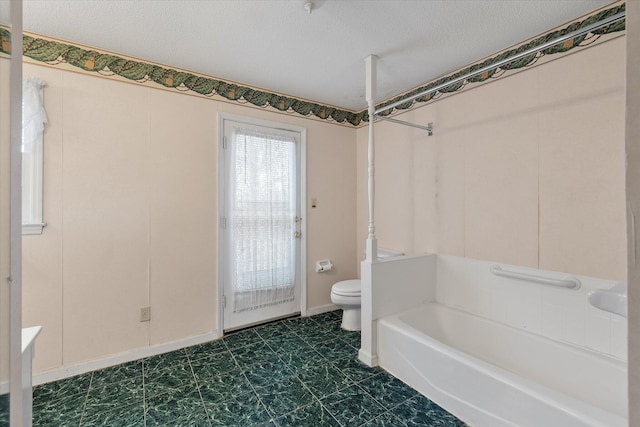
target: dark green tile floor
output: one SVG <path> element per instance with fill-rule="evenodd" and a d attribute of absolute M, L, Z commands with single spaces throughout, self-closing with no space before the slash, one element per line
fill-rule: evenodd
<path fill-rule="evenodd" d="M 357 360 L 357 349 L 360 343 L 359 333 L 340 330 L 340 310 L 306 318 L 288 319 L 230 334 L 223 339 L 124 364 L 40 386 L 34 387 L 34 426 L 283 426 L 310 426 L 367 427 L 390 426 L 414 427 L 421 426 L 465 426 L 462 422 L 399 380 L 382 370 L 369 368 Z M 7 396 L 0 399 L 0 426 L 7 425 Z"/>

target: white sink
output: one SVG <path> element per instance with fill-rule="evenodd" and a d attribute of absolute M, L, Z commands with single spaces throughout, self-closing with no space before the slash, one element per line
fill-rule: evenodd
<path fill-rule="evenodd" d="M 616 314 L 627 318 L 627 283 L 620 283 L 609 289 L 599 289 L 592 291 L 588 294 L 588 300 L 590 304 L 599 309 Z"/>

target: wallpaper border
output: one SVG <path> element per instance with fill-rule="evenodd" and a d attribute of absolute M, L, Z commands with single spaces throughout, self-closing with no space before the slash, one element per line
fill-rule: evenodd
<path fill-rule="evenodd" d="M 31 60 L 53 66 L 65 64 L 89 73 L 96 73 L 106 77 L 117 77 L 140 84 L 150 83 L 164 88 L 211 98 L 218 96 L 230 101 L 291 114 L 355 126 L 363 125 L 369 121 L 367 109 L 355 112 L 292 97 L 213 77 L 173 68 L 105 51 L 25 32 L 23 36 L 23 55 Z M 624 20 L 582 36 L 568 40 L 563 43 L 486 72 L 481 75 L 428 94 L 384 112 L 385 116 L 404 111 L 437 99 L 442 95 L 457 92 L 472 84 L 477 84 L 503 76 L 506 72 L 534 65 L 543 56 L 565 53 L 575 48 L 592 45 L 600 36 L 626 30 Z M 625 10 L 623 3 L 591 15 L 581 20 L 577 20 L 563 28 L 550 31 L 534 39 L 507 50 L 409 91 L 377 104 L 376 108 L 384 107 L 403 98 L 442 84 L 468 73 L 486 67 L 512 55 L 522 52 Z M 0 26 L 0 54 L 10 55 L 11 32 L 8 28 Z"/>
<path fill-rule="evenodd" d="M 544 50 L 485 72 L 480 75 L 427 94 L 379 114 L 381 116 L 388 116 L 401 111 L 411 109 L 419 105 L 438 99 L 443 95 L 460 91 L 470 84 L 479 84 L 491 79 L 503 77 L 507 72 L 535 65 L 543 56 L 565 53 L 575 48 L 584 48 L 592 45 L 603 35 L 615 33 L 625 30 L 625 20 L 622 20 L 581 36 L 573 38 Z M 376 109 L 389 105 L 408 97 L 438 86 L 485 67 L 489 67 L 501 60 L 544 44 L 556 38 L 590 25 L 612 15 L 625 11 L 625 2 L 616 6 L 602 10 L 581 20 L 577 20 L 563 28 L 550 31 L 525 43 L 520 44 L 516 47 L 505 50 L 494 56 L 471 65 L 421 86 L 377 104 Z M 361 120 L 368 122 L 368 115 Z"/>

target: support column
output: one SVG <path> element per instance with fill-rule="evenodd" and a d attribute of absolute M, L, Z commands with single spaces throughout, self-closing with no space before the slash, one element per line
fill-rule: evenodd
<path fill-rule="evenodd" d="M 369 211 L 368 234 L 366 245 L 366 260 L 361 263 L 361 348 L 359 352 L 359 359 L 370 366 L 377 366 L 377 327 L 373 311 L 373 268 L 377 258 L 377 241 L 375 235 L 374 208 L 375 196 L 375 158 L 374 131 L 376 84 L 376 66 L 377 58 L 374 54 L 365 58 L 366 66 L 366 98 L 368 105 L 369 120 L 368 159 L 368 205 Z"/>

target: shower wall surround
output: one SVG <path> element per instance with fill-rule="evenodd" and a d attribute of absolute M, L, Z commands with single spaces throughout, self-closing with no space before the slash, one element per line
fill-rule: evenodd
<path fill-rule="evenodd" d="M 624 132 L 625 114 L 625 38 L 621 37 L 470 90 L 462 92 L 405 113 L 399 118 L 414 123 L 434 122 L 434 135 L 429 137 L 426 132 L 385 122 L 376 124 L 376 229 L 379 245 L 415 253 L 433 252 L 619 281 L 626 280 L 626 248 Z M 358 249 L 363 251 L 367 227 L 367 130 L 358 129 Z"/>

